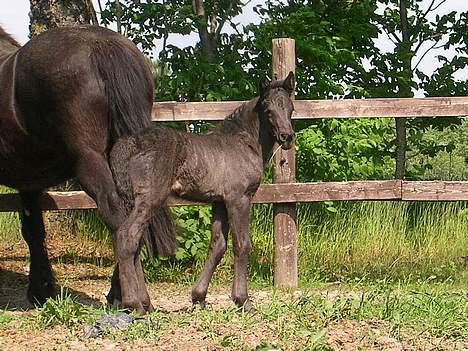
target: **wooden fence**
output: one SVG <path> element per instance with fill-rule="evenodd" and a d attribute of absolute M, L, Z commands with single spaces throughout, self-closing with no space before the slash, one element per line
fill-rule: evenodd
<path fill-rule="evenodd" d="M 294 150 L 280 150 L 275 157 L 274 166 L 274 184 L 262 184 L 252 201 L 256 203 L 274 203 L 275 249 L 274 285 L 292 287 L 297 286 L 297 253 L 295 210 L 296 203 L 324 201 L 387 200 L 414 201 L 453 201 L 468 200 L 468 182 L 438 181 L 405 181 L 399 180 L 299 183 L 295 182 Z M 468 97 L 450 97 L 446 98 L 390 99 L 328 100 L 296 100 L 294 119 L 346 118 L 370 118 L 459 117 L 468 115 Z M 170 102 L 154 103 L 152 117 L 154 121 L 182 121 L 221 120 L 243 102 L 190 102 L 184 103 Z M 49 210 L 92 209 L 96 207 L 94 201 L 82 191 L 48 192 L 42 196 L 42 209 Z M 290 39 L 274 39 L 273 44 L 273 72 L 279 78 L 285 77 L 289 71 L 294 71 L 294 41 Z M 17 194 L 0 194 L 0 211 L 18 211 L 21 207 L 21 200 Z M 170 206 L 200 204 L 171 198 Z"/>

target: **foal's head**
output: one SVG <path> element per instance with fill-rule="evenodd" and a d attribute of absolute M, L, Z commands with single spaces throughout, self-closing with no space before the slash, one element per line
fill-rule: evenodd
<path fill-rule="evenodd" d="M 294 108 L 293 103 L 291 98 L 294 91 L 295 81 L 294 73 L 290 72 L 286 79 L 272 82 L 266 77 L 262 78 L 260 82 L 260 95 L 257 107 L 257 111 L 269 127 L 271 132 L 280 146 L 284 149 L 289 149 L 292 147 L 294 138 L 294 130 L 292 126 L 291 117 Z"/>

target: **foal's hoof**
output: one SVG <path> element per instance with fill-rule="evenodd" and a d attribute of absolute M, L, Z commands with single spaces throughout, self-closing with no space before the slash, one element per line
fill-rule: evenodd
<path fill-rule="evenodd" d="M 27 298 L 30 303 L 34 305 L 43 305 L 48 298 L 52 298 L 57 295 L 55 285 L 53 282 L 44 282 L 39 284 L 33 285 L 29 285 L 27 293 Z"/>
<path fill-rule="evenodd" d="M 150 303 L 144 305 L 144 307 L 146 311 L 146 313 L 152 313 L 156 310 L 155 309 L 151 302 L 148 302 Z"/>
<path fill-rule="evenodd" d="M 195 309 L 198 305 L 200 308 L 201 309 L 205 309 L 206 307 L 206 301 L 204 300 L 196 300 L 192 299 L 192 308 Z"/>
<path fill-rule="evenodd" d="M 255 308 L 252 303 L 248 298 L 243 304 L 236 304 L 238 308 L 239 312 L 248 313 L 253 313 L 255 312 Z"/>
<path fill-rule="evenodd" d="M 108 304 L 112 307 L 123 310 L 128 313 L 136 312 L 138 315 L 142 316 L 148 313 L 154 312 L 155 310 L 152 304 L 144 304 L 138 301 L 127 302 L 121 301 L 117 299 L 112 296 L 107 295 L 106 297 Z"/>

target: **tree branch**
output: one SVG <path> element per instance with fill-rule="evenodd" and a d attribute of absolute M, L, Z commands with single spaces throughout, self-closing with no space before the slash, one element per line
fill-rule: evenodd
<path fill-rule="evenodd" d="M 395 32 L 389 28 L 385 22 L 380 18 L 377 18 L 377 22 L 382 26 L 382 28 L 387 35 L 390 40 L 396 45 L 397 43 L 401 43 L 401 39 L 397 36 Z M 392 36 L 395 39 L 393 40 L 392 41 Z"/>
<path fill-rule="evenodd" d="M 441 37 L 447 32 L 437 32 L 439 33 L 435 33 L 425 38 L 422 38 L 419 43 L 416 47 L 414 51 L 416 54 L 417 52 L 423 44 L 429 40 L 437 39 L 436 42 L 437 44 L 441 39 Z"/>
<path fill-rule="evenodd" d="M 203 0 L 192 0 L 192 5 L 196 18 L 195 22 L 197 27 L 200 39 L 201 44 L 202 54 L 208 62 L 214 62 L 216 54 L 216 44 L 208 31 L 207 22 Z"/>
<path fill-rule="evenodd" d="M 415 35 L 416 36 L 420 29 L 422 22 L 426 17 L 429 13 L 434 11 L 447 1 L 448 0 L 441 0 L 441 2 L 434 7 L 433 7 L 436 1 L 437 0 L 432 0 L 430 5 L 422 15 L 418 17 L 417 21 L 411 32 L 411 36 L 414 40 Z"/>
<path fill-rule="evenodd" d="M 120 34 L 122 34 L 121 27 L 121 12 L 120 1 L 118 0 L 115 1 L 116 9 L 116 14 L 117 28 L 117 32 Z"/>
<path fill-rule="evenodd" d="M 98 0 L 98 4 L 100 13 L 101 21 L 102 23 L 102 16 L 101 18 L 103 10 L 101 2 L 101 0 Z M 107 23 L 104 23 L 104 27 L 107 28 L 108 28 Z"/>
<path fill-rule="evenodd" d="M 219 23 L 215 33 L 215 40 L 218 40 L 219 36 L 221 33 L 223 27 L 228 18 L 230 12 L 231 12 L 233 5 L 233 1 L 231 1 L 227 10 L 225 16 Z"/>
<path fill-rule="evenodd" d="M 438 42 L 436 40 L 433 45 L 426 50 L 420 58 L 412 70 L 413 73 L 417 68 L 428 52 L 435 48 Z"/>
<path fill-rule="evenodd" d="M 432 12 L 436 10 L 443 4 L 448 0 L 442 0 L 438 5 L 433 8 L 430 12 Z"/>

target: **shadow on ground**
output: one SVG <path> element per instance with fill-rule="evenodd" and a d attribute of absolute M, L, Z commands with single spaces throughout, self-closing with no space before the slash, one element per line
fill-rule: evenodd
<path fill-rule="evenodd" d="M 28 275 L 0 268 L 0 309 L 10 311 L 27 311 L 35 308 L 26 298 L 28 282 Z M 73 289 L 67 288 L 69 293 L 78 303 L 89 306 L 102 306 L 102 303 L 97 299 L 91 297 L 84 293 Z M 60 291 L 60 285 L 57 290 Z"/>

